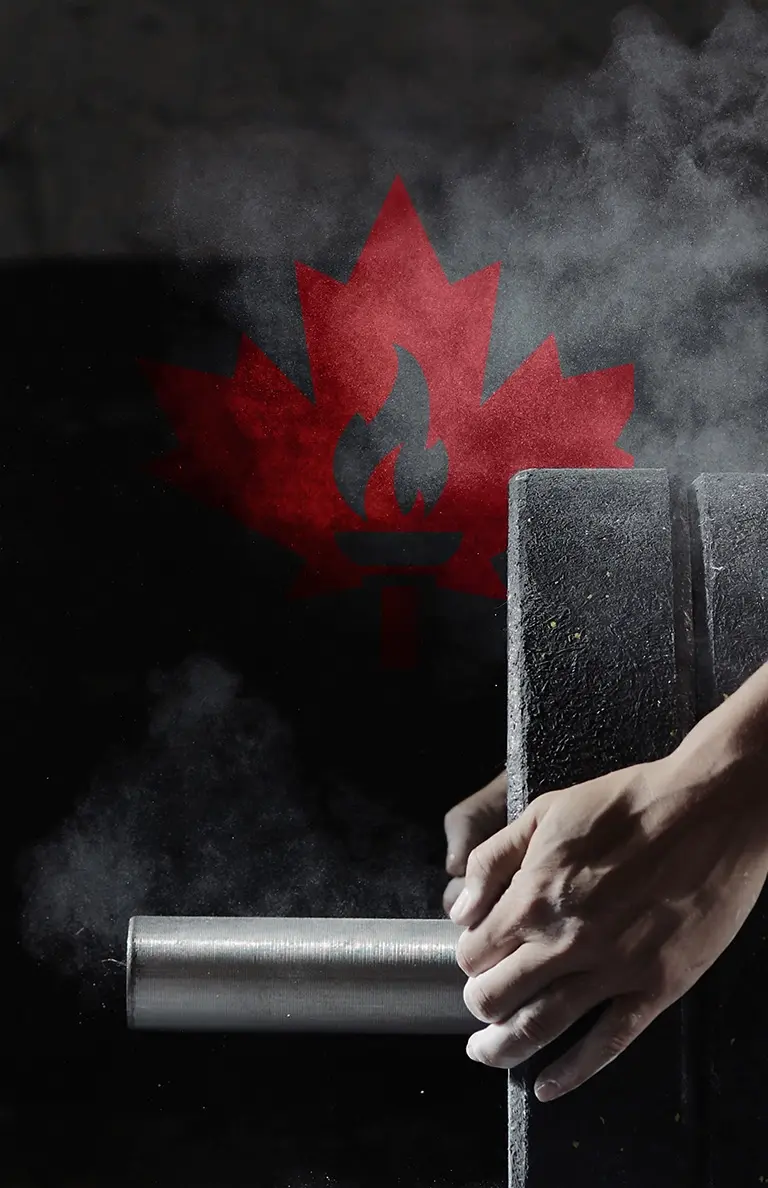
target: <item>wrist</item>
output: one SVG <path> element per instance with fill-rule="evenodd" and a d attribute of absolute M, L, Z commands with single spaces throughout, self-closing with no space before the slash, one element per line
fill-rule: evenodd
<path fill-rule="evenodd" d="M 768 767 L 768 664 L 764 664 L 730 696 L 726 696 L 719 706 L 698 723 L 696 729 L 706 736 L 711 732 L 719 738 L 724 753 L 730 762 L 742 763 L 747 762 Z"/>
<path fill-rule="evenodd" d="M 764 666 L 730 697 L 698 722 L 669 758 L 669 765 L 688 786 L 708 793 L 715 798 L 725 797 L 736 811 L 745 811 L 752 815 L 756 825 L 764 824 L 768 835 L 768 666 Z"/>
<path fill-rule="evenodd" d="M 757 776 L 761 768 L 768 776 L 768 746 L 765 739 L 754 731 L 746 729 L 741 719 L 730 713 L 720 713 L 722 706 L 699 721 L 673 753 L 689 764 L 701 769 L 702 776 L 707 771 L 714 777 L 748 769 L 753 770 Z"/>

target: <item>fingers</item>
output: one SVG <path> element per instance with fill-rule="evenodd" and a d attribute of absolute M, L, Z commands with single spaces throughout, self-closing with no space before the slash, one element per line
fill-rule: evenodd
<path fill-rule="evenodd" d="M 462 877 L 465 873 L 467 859 L 472 850 L 506 824 L 507 775 L 505 770 L 482 789 L 453 807 L 443 819 L 447 845 L 446 872 L 455 877 Z"/>
<path fill-rule="evenodd" d="M 465 886 L 451 912 L 451 917 L 455 923 L 469 927 L 481 920 L 496 902 L 520 866 L 537 824 L 538 801 L 534 801 L 517 819 L 472 850 L 467 861 Z"/>
<path fill-rule="evenodd" d="M 470 1012 L 480 1021 L 491 1024 L 503 1023 L 532 999 L 556 985 L 562 985 L 564 976 L 574 978 L 573 967 L 566 956 L 553 954 L 550 947 L 534 942 L 521 944 L 512 954 L 476 977 L 469 977 L 464 990 L 464 1001 Z"/>
<path fill-rule="evenodd" d="M 464 886 L 464 879 L 459 877 L 450 880 L 443 894 L 443 908 L 447 916 L 450 915 L 451 910 L 462 890 Z"/>
<path fill-rule="evenodd" d="M 534 1090 L 539 1101 L 553 1100 L 579 1087 L 623 1053 L 662 1011 L 663 1005 L 634 994 L 620 996 L 614 999 L 588 1034 L 561 1058 L 545 1069 L 537 1078 Z"/>
<path fill-rule="evenodd" d="M 474 1034 L 467 1043 L 467 1054 L 475 1061 L 494 1067 L 512 1069 L 526 1061 L 555 1040 L 604 999 L 604 995 L 586 975 L 579 974 L 561 980 L 519 1007 L 507 1021 L 494 1024 Z"/>
<path fill-rule="evenodd" d="M 461 969 L 469 977 L 477 977 L 516 951 L 526 942 L 541 932 L 541 913 L 537 901 L 521 888 L 517 877 L 513 876 L 508 885 L 478 925 L 463 932 L 457 942 L 456 959 Z M 455 920 L 457 902 L 451 912 L 451 918 Z"/>

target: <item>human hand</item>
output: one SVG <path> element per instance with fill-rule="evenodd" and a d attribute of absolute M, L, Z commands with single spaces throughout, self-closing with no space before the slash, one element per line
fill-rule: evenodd
<path fill-rule="evenodd" d="M 447 846 L 446 871 L 452 877 L 444 892 L 443 905 L 445 912 L 449 914 L 464 886 L 464 876 L 468 857 L 474 848 L 505 826 L 507 819 L 507 778 L 506 769 L 487 785 L 449 810 L 444 819 L 444 826 Z"/>
<path fill-rule="evenodd" d="M 475 1060 L 495 1067 L 514 1068 L 550 1043 L 598 1004 L 609 1004 L 587 1036 L 540 1074 L 534 1087 L 539 1100 L 552 1100 L 578 1087 L 623 1052 L 659 1014 L 681 997 L 715 961 L 739 930 L 756 901 L 768 873 L 768 771 L 765 761 L 728 752 L 710 719 L 703 719 L 671 756 L 536 798 L 519 818 L 473 850 L 467 863 L 465 887 L 451 914 L 458 923 L 470 926 L 460 937 L 456 959 L 468 976 L 464 1000 L 474 1016 L 490 1026 L 471 1037 L 466 1051 Z"/>

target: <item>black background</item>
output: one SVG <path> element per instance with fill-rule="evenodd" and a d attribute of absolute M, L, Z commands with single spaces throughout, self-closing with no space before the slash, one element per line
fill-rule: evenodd
<path fill-rule="evenodd" d="M 208 349 L 208 367 L 225 369 L 232 336 L 208 313 L 179 296 L 172 267 L 52 264 L 4 271 L 3 305 L 8 337 L 4 413 L 4 491 L 13 515 L 7 518 L 5 765 L 12 777 L 8 861 L 57 829 L 82 797 L 94 772 L 143 744 L 149 712 L 148 676 L 202 652 L 231 667 L 293 725 L 299 769 L 317 776 L 330 769 L 429 831 L 434 894 L 423 910 L 438 915 L 443 853 L 441 814 L 503 764 L 503 672 L 493 663 L 465 689 L 445 688 L 430 658 L 447 650 L 427 637 L 419 670 L 391 675 L 380 669 L 375 594 L 314 608 L 287 601 L 284 590 L 296 564 L 242 529 L 153 480 L 145 467 L 171 440 L 135 359 L 185 357 Z M 67 960 L 67 939 L 54 938 L 46 962 L 27 955 L 14 935 L 24 896 L 12 899 L 9 974 L 11 989 L 6 1124 L 17 1183 L 273 1183 L 330 1182 L 431 1183 L 431 1175 L 456 1175 L 463 1184 L 504 1172 L 505 1116 L 502 1074 L 485 1075 L 465 1059 L 461 1040 L 147 1036 L 124 1031 L 121 972 L 100 962 L 123 953 L 99 946 L 74 974 L 56 964 Z M 254 837 L 253 865 L 285 861 L 280 843 L 269 851 Z M 503 619 L 492 606 L 485 629 L 503 641 Z M 400 861 L 395 837 L 390 861 Z M 475 1146 L 478 1123 L 486 1140 Z"/>
<path fill-rule="evenodd" d="M 500 1185 L 506 1173 L 505 1077 L 467 1062 L 460 1040 L 148 1036 L 125 1032 L 120 971 L 72 974 L 65 955 L 42 961 L 25 950 L 18 922 L 24 903 L 16 860 L 68 820 L 96 772 L 143 747 L 151 714 L 150 675 L 201 654 L 216 657 L 291 724 L 298 770 L 312 783 L 314 812 L 336 779 L 349 779 L 370 800 L 424 830 L 419 857 L 433 893 L 423 911 L 439 914 L 443 812 L 499 769 L 504 756 L 504 608 L 441 602 L 416 673 L 387 675 L 378 667 L 376 599 L 362 594 L 301 608 L 284 598 L 295 563 L 245 530 L 155 482 L 143 469 L 172 439 L 136 360 L 144 356 L 227 373 L 244 328 L 299 378 L 303 367 L 298 330 L 276 311 L 253 322 L 221 310 L 222 270 L 210 262 L 193 273 L 137 234 L 142 151 L 117 148 L 141 142 L 128 118 L 214 130 L 226 103 L 287 136 L 311 119 L 328 138 L 348 136 L 350 59 L 356 81 L 369 75 L 372 122 L 380 94 L 404 94 L 397 135 L 408 137 L 408 80 L 421 79 L 411 114 L 439 160 L 441 139 L 470 146 L 475 160 L 507 136 L 506 124 L 563 76 L 582 73 L 600 61 L 618 5 L 539 6 L 446 5 L 442 22 L 424 6 L 280 6 L 280 14 L 236 39 L 238 5 L 184 8 L 199 18 L 195 33 L 147 65 L 112 31 L 88 33 L 94 5 L 67 5 L 67 19 L 89 52 L 78 57 L 60 25 L 35 24 L 36 5 L 9 12 L 5 77 L 8 116 L 0 145 L 6 260 L 0 272 L 2 461 L 3 762 L 6 784 L 6 1034 L 2 1099 L 6 1183 L 15 1186 L 200 1185 Z M 366 201 L 349 201 L 338 254 L 325 248 L 327 269 L 343 277 L 387 189 L 383 178 L 361 180 Z M 657 5 L 680 35 L 695 42 L 713 20 L 710 5 Z M 134 13 L 147 37 L 171 29 L 180 10 L 168 4 Z M 433 164 L 416 185 L 422 204 L 439 226 L 440 178 Z M 195 105 L 195 85 L 205 65 L 218 76 L 210 113 Z M 303 254 L 286 228 L 286 263 Z M 284 265 L 270 256 L 261 269 L 269 279 Z M 396 836 L 379 863 L 399 861 Z M 489 78 L 506 79 L 503 108 Z M 488 47 L 500 44 L 499 64 L 488 70 Z M 625 361 L 619 349 L 615 358 L 592 358 L 592 367 Z"/>

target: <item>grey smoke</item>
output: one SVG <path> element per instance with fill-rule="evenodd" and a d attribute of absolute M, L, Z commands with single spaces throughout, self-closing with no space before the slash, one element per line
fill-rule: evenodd
<path fill-rule="evenodd" d="M 501 285 L 486 380 L 487 395 L 549 334 L 556 334 L 566 374 L 631 362 L 637 367 L 637 410 L 620 443 L 643 465 L 666 465 L 689 474 L 704 469 L 765 469 L 767 457 L 768 273 L 768 16 L 737 4 L 698 48 L 690 49 L 639 9 L 622 15 L 607 59 L 588 78 L 556 87 L 536 115 L 512 110 L 518 66 L 497 90 L 497 135 L 479 139 L 472 123 L 438 134 L 429 103 L 406 135 L 402 115 L 419 107 L 420 74 L 412 73 L 407 88 L 381 88 L 378 104 L 363 112 L 351 82 L 347 104 L 335 102 L 337 125 L 322 132 L 259 124 L 180 138 L 164 174 L 158 175 L 150 222 L 155 241 L 188 260 L 224 254 L 236 262 L 231 284 L 218 295 L 228 313 L 311 395 L 293 269 L 296 258 L 345 280 L 395 174 L 403 175 L 450 280 L 501 259 Z M 150 738 L 143 752 L 97 780 L 73 819 L 31 857 L 28 876 L 27 939 L 32 951 L 49 953 L 65 938 L 92 937 L 90 955 L 120 952 L 126 916 L 135 911 L 427 915 L 432 876 L 421 860 L 426 840 L 349 789 L 321 790 L 298 764 L 288 729 L 267 705 L 239 696 L 236 679 L 211 662 L 197 661 L 159 685 Z"/>
<path fill-rule="evenodd" d="M 296 258 L 346 279 L 393 177 L 402 174 L 450 280 L 500 259 L 501 284 L 486 380 L 487 396 L 550 334 L 556 334 L 566 375 L 630 362 L 636 365 L 637 410 L 620 443 L 642 465 L 664 465 L 688 475 L 705 469 L 764 470 L 767 462 L 768 273 L 768 16 L 740 3 L 730 8 L 703 43 L 691 49 L 643 9 L 629 9 L 616 20 L 612 46 L 601 66 L 585 78 L 557 85 L 535 111 L 515 99 L 531 82 L 511 55 L 507 81 L 497 72 L 476 84 L 497 105 L 484 122 L 441 128 L 434 111 L 434 77 L 411 73 L 406 84 L 379 91 L 379 102 L 361 109 L 353 76 L 347 100 L 336 107 L 337 127 L 320 132 L 246 124 L 180 140 L 155 183 L 150 223 L 157 240 L 187 260 L 223 254 L 236 262 L 231 283 L 219 295 L 223 308 L 311 395 L 292 268 Z M 465 65 L 469 50 L 457 57 L 455 87 L 478 113 Z"/>
<path fill-rule="evenodd" d="M 300 764 L 290 729 L 265 702 L 241 694 L 238 678 L 211 658 L 195 657 L 173 672 L 153 676 L 154 707 L 146 747 L 98 776 L 70 819 L 23 858 L 25 947 L 36 957 L 90 974 L 122 958 L 130 914 L 418 916 L 438 915 L 443 879 L 424 857 L 435 838 L 346 786 L 322 787 Z"/>
<path fill-rule="evenodd" d="M 504 314 L 496 323 L 496 343 L 514 341 L 515 327 L 527 325 L 532 340 L 549 328 L 562 343 L 564 367 L 583 370 L 629 361 L 638 366 L 638 410 L 621 443 L 642 461 L 688 472 L 698 469 L 764 469 L 768 458 L 766 407 L 768 319 L 764 288 L 768 279 L 768 19 L 744 6 L 734 6 L 700 49 L 692 50 L 665 35 L 640 13 L 629 11 L 618 23 L 616 41 L 604 64 L 586 84 L 555 94 L 532 133 L 543 146 L 521 176 L 522 201 L 510 214 L 514 263 L 505 276 Z M 459 184 L 465 206 L 472 199 L 471 182 Z"/>

